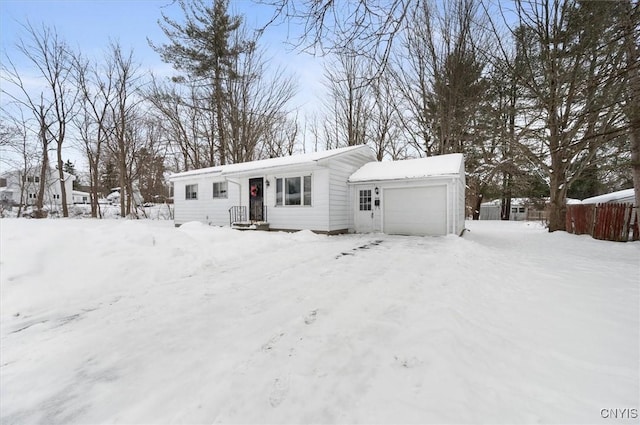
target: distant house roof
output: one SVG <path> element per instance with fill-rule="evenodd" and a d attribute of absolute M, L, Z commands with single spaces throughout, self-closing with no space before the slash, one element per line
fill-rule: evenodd
<path fill-rule="evenodd" d="M 372 162 L 364 165 L 349 178 L 349 182 L 358 182 L 384 180 L 392 180 L 410 178 L 424 178 L 438 176 L 455 175 L 459 175 L 464 159 L 463 154 L 449 154 L 424 158 L 395 161 Z"/>
<path fill-rule="evenodd" d="M 195 170 L 172 174 L 169 179 L 175 179 L 195 176 L 203 174 L 227 175 L 253 171 L 256 170 L 278 167 L 309 164 L 323 160 L 350 152 L 362 151 L 363 154 L 369 155 L 375 160 L 372 149 L 365 145 L 360 145 L 335 149 L 324 151 L 300 154 L 284 157 L 267 159 L 205 168 Z"/>
<path fill-rule="evenodd" d="M 25 174 L 22 170 L 9 170 L 0 174 L 0 178 L 6 179 L 8 183 L 11 182 L 11 184 L 18 184 L 22 175 Z M 59 173 L 57 169 L 53 168 L 49 168 L 47 171 L 48 175 L 46 180 L 51 183 L 57 180 L 59 181 Z M 29 176 L 40 177 L 40 170 L 39 165 L 34 167 L 27 173 Z M 69 180 L 74 181 L 78 178 L 76 176 L 63 171 L 64 180 L 67 181 Z"/>
<path fill-rule="evenodd" d="M 588 204 L 607 203 L 611 202 L 628 203 L 633 203 L 635 199 L 634 189 L 632 188 L 606 194 L 588 198 L 582 200 L 582 204 Z"/>

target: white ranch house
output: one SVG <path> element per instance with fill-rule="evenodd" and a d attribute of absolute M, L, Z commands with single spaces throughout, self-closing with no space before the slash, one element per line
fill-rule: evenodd
<path fill-rule="evenodd" d="M 198 221 L 217 226 L 252 227 L 291 231 L 308 229 L 318 233 L 383 232 L 391 234 L 428 235 L 460 234 L 464 224 L 464 160 L 461 154 L 448 155 L 423 159 L 378 163 L 370 147 L 362 145 L 351 147 L 243 163 L 219 166 L 173 174 L 170 178 L 174 186 L 175 226 L 191 221 Z"/>

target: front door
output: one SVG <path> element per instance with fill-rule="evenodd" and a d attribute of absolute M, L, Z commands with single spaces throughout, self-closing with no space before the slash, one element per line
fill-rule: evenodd
<path fill-rule="evenodd" d="M 375 207 L 374 203 L 375 196 L 373 187 L 364 186 L 356 187 L 355 212 L 355 230 L 359 233 L 369 233 L 374 231 L 374 215 Z"/>
<path fill-rule="evenodd" d="M 263 212 L 264 208 L 263 198 L 263 194 L 264 178 L 250 178 L 249 181 L 249 217 L 250 221 L 264 221 L 264 216 Z"/>

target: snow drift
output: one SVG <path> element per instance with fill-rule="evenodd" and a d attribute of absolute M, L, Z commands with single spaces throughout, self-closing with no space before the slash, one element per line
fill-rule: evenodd
<path fill-rule="evenodd" d="M 639 243 L 609 243 L 559 232 L 550 235 L 538 225 L 513 222 L 472 222 L 464 237 L 423 238 L 376 235 L 319 236 L 310 232 L 288 233 L 243 232 L 191 223 L 175 229 L 171 222 L 114 220 L 39 220 L 3 219 L 1 225 L 0 421 L 4 424 L 41 423 L 505 423 L 600 423 L 603 409 L 639 408 Z"/>

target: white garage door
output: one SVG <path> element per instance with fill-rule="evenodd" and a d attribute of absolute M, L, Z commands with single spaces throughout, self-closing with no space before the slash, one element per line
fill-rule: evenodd
<path fill-rule="evenodd" d="M 431 186 L 428 187 L 396 188 L 384 190 L 383 207 L 383 213 L 384 233 L 406 235 L 446 235 L 446 186 Z"/>

